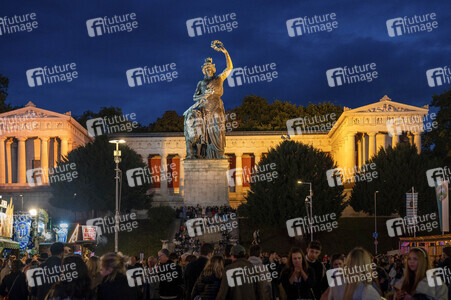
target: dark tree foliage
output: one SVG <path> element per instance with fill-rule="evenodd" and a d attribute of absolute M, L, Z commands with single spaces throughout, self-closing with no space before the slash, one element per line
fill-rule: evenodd
<path fill-rule="evenodd" d="M 82 126 L 86 128 L 86 122 L 91 119 L 96 118 L 105 118 L 105 117 L 109 120 L 114 120 L 115 115 L 117 120 L 123 120 L 125 117 L 129 121 L 125 123 L 130 123 L 137 122 L 135 115 L 133 120 L 131 114 L 126 114 L 124 115 L 121 108 L 112 106 L 110 107 L 102 107 L 98 113 L 93 112 L 89 110 L 84 112 L 81 116 L 75 118 Z M 132 129 L 131 124 L 126 127 L 134 132 L 138 132 L 143 130 L 142 124 L 138 124 L 133 127 L 137 127 Z M 119 119 L 117 117 L 122 117 Z M 117 124 L 122 124 L 121 122 Z"/>
<path fill-rule="evenodd" d="M 437 205 L 434 188 L 429 187 L 426 175 L 426 170 L 434 168 L 441 167 L 440 160 L 432 159 L 424 154 L 418 154 L 415 146 L 405 143 L 396 145 L 395 149 L 390 147 L 385 150 L 381 148 L 375 157 L 373 157 L 367 164 L 375 163 L 378 176 L 370 182 L 366 181 L 357 182 L 354 186 L 351 194 L 350 203 L 354 210 L 374 214 L 374 195 L 375 191 L 380 191 L 377 195 L 377 215 L 382 215 L 389 216 L 394 213 L 398 213 L 402 216 L 406 216 L 406 192 L 411 192 L 412 186 L 418 194 L 418 214 L 425 214 L 437 211 Z"/>
<path fill-rule="evenodd" d="M 179 116 L 176 111 L 166 111 L 161 118 L 158 118 L 156 122 L 149 125 L 148 131 L 153 132 L 183 132 L 184 128 L 184 116 Z"/>
<path fill-rule="evenodd" d="M 432 156 L 444 159 L 447 166 L 451 165 L 451 89 L 439 95 L 434 95 L 431 104 L 432 107 L 440 108 L 435 119 L 437 126 L 433 126 L 430 130 L 425 130 L 423 145 L 423 149 L 431 152 Z"/>
<path fill-rule="evenodd" d="M 6 99 L 8 95 L 8 93 L 9 79 L 1 74 L 0 75 L 0 113 L 11 111 L 11 110 L 19 108 L 20 107 L 14 107 L 9 104 L 6 103 Z"/>
<path fill-rule="evenodd" d="M 64 181 L 51 183 L 52 191 L 52 197 L 49 202 L 56 207 L 77 211 L 95 210 L 100 211 L 115 210 L 115 163 L 113 158 L 114 144 L 109 143 L 106 136 L 98 136 L 93 143 L 89 143 L 70 152 L 67 157 L 63 162 L 59 162 L 58 165 L 75 163 L 79 177 L 70 182 Z M 140 157 L 135 151 L 122 144 L 119 149 L 122 151 L 122 160 L 118 166 L 122 171 L 122 193 L 121 210 L 149 208 L 151 198 L 145 194 L 150 187 L 150 183 L 141 186 L 129 187 L 126 176 L 126 170 L 145 166 Z"/>
<path fill-rule="evenodd" d="M 336 167 L 334 161 L 329 155 L 310 146 L 295 141 L 284 141 L 275 148 L 271 149 L 258 165 L 260 169 L 274 162 L 278 177 L 272 181 L 258 181 L 251 184 L 251 189 L 246 198 L 247 202 L 239 207 L 240 216 L 247 216 L 254 225 L 273 225 L 283 227 L 288 219 L 306 216 L 305 199 L 309 194 L 309 185 L 296 183 L 300 180 L 307 182 L 312 182 L 313 192 L 313 215 L 320 216 L 325 214 L 336 213 L 338 219 L 344 207 L 343 200 L 343 186 L 332 188 L 327 183 L 326 171 Z"/>

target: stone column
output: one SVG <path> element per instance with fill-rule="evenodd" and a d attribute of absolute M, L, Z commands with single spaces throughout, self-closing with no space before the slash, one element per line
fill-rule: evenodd
<path fill-rule="evenodd" d="M 57 167 L 58 157 L 58 142 L 56 137 L 54 138 L 53 139 L 53 166 L 56 167 Z"/>
<path fill-rule="evenodd" d="M 346 154 L 348 159 L 347 162 L 347 166 L 349 169 L 353 169 L 355 166 L 355 134 L 353 133 L 349 133 L 348 135 L 347 133 L 346 148 Z"/>
<path fill-rule="evenodd" d="M 421 152 L 421 133 L 419 132 L 415 132 L 414 135 L 414 143 L 417 149 L 418 154 L 422 153 Z"/>
<path fill-rule="evenodd" d="M 236 163 L 236 167 L 237 171 L 235 174 L 235 191 L 237 194 L 237 198 L 239 198 L 240 199 L 243 193 L 242 190 L 242 186 L 244 181 L 243 177 L 242 166 L 242 153 L 235 153 Z"/>
<path fill-rule="evenodd" d="M 18 183 L 26 183 L 26 152 L 25 141 L 28 139 L 25 137 L 19 137 L 18 140 Z"/>
<path fill-rule="evenodd" d="M 42 173 L 47 174 L 48 174 L 49 163 L 48 144 L 49 138 L 47 137 L 41 137 L 41 168 L 43 168 L 47 170 Z M 48 180 L 47 176 L 43 175 L 43 182 L 48 182 Z"/>
<path fill-rule="evenodd" d="M 396 146 L 399 142 L 399 135 L 396 135 L 396 134 L 392 136 L 392 148 L 395 148 Z"/>
<path fill-rule="evenodd" d="M 167 196 L 168 194 L 168 181 L 166 180 L 161 180 L 161 173 L 160 174 L 160 194 L 164 196 Z M 162 153 L 164 154 L 160 154 L 161 158 L 161 172 L 166 172 L 167 172 L 167 157 L 166 153 Z M 166 179 L 166 176 L 165 177 Z"/>
<path fill-rule="evenodd" d="M 5 143 L 6 137 L 0 137 L 0 184 L 5 183 L 6 183 L 6 174 L 5 155 Z"/>
<path fill-rule="evenodd" d="M 66 157 L 68 153 L 68 139 L 67 137 L 63 137 L 59 139 L 61 139 L 61 155 L 62 157 Z"/>
<path fill-rule="evenodd" d="M 366 164 L 367 160 L 368 160 L 366 152 L 366 138 L 365 133 L 362 133 L 362 164 Z"/>
<path fill-rule="evenodd" d="M 7 183 L 12 183 L 12 166 L 11 149 L 11 145 L 13 142 L 13 140 L 12 139 L 8 139 L 6 142 L 6 159 L 8 178 Z"/>
<path fill-rule="evenodd" d="M 369 132 L 368 134 L 369 138 L 368 153 L 368 160 L 372 158 L 375 154 L 376 140 L 376 133 L 374 132 Z"/>
<path fill-rule="evenodd" d="M 378 133 L 376 137 L 376 154 L 382 146 L 383 149 L 385 149 L 386 135 L 385 133 Z"/>
<path fill-rule="evenodd" d="M 359 137 L 357 141 L 357 148 L 358 164 L 359 169 L 362 165 L 362 141 L 360 137 Z"/>
<path fill-rule="evenodd" d="M 179 153 L 178 155 L 180 158 L 179 169 L 180 167 L 179 182 L 179 192 L 182 197 L 184 196 L 184 184 L 185 180 L 184 173 L 184 165 L 182 162 L 184 155 Z"/>
<path fill-rule="evenodd" d="M 414 138 L 412 133 L 410 131 L 407 135 L 409 140 L 409 143 L 412 147 L 414 144 Z"/>
<path fill-rule="evenodd" d="M 71 139 L 69 139 L 68 144 L 68 152 L 71 152 L 73 149 L 73 140 Z"/>

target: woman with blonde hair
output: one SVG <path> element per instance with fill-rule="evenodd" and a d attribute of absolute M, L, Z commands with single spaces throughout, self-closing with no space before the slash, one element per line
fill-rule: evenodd
<path fill-rule="evenodd" d="M 97 287 L 102 281 L 102 276 L 100 272 L 100 260 L 98 256 L 92 256 L 86 261 L 86 265 L 88 270 L 89 277 L 91 278 L 91 290 L 95 290 Z"/>
<path fill-rule="evenodd" d="M 191 299 L 214 300 L 218 294 L 224 270 L 224 260 L 222 256 L 212 256 L 209 260 L 194 286 L 191 295 Z"/>
<path fill-rule="evenodd" d="M 141 299 L 140 291 L 136 286 L 132 289 L 128 283 L 126 275 L 125 259 L 121 254 L 111 252 L 106 254 L 101 257 L 100 265 L 101 273 L 103 277 L 102 283 L 98 287 L 97 295 L 99 300 L 106 299 Z"/>
<path fill-rule="evenodd" d="M 411 248 L 408 254 L 403 277 L 395 284 L 394 288 L 396 292 L 394 299 L 398 300 L 402 299 L 404 300 L 417 299 L 414 297 L 422 297 L 426 299 L 435 299 L 439 300 L 448 298 L 448 289 L 445 284 L 441 285 L 436 284 L 434 287 L 429 286 L 426 274 L 426 270 L 431 269 L 431 263 L 425 250 L 421 248 Z"/>

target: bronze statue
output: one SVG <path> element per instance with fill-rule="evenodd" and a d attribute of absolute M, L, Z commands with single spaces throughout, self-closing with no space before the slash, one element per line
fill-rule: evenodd
<path fill-rule="evenodd" d="M 221 97 L 223 94 L 223 82 L 231 72 L 233 68 L 232 62 L 229 54 L 221 42 L 216 40 L 211 43 L 212 48 L 225 54 L 227 65 L 226 69 L 218 76 L 216 76 L 216 70 L 211 58 L 207 58 L 202 68 L 204 79 L 198 83 L 193 98 L 195 102 L 184 114 L 185 118 L 184 129 L 187 151 L 187 159 L 199 159 L 203 158 L 210 159 L 225 159 L 224 152 L 226 142 L 225 137 L 225 112 L 223 103 Z"/>

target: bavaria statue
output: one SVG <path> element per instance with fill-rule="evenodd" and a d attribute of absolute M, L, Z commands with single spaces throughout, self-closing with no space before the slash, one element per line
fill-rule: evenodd
<path fill-rule="evenodd" d="M 184 132 L 187 150 L 187 159 L 225 159 L 224 152 L 226 143 L 225 134 L 225 112 L 223 103 L 221 97 L 223 94 L 223 82 L 231 72 L 233 68 L 232 62 L 229 54 L 222 43 L 216 40 L 211 43 L 211 46 L 214 50 L 223 52 L 226 58 L 227 68 L 217 77 L 215 66 L 212 62 L 212 58 L 207 58 L 202 67 L 202 71 L 204 75 L 204 79 L 198 83 L 193 99 L 196 103 L 184 112 Z"/>

